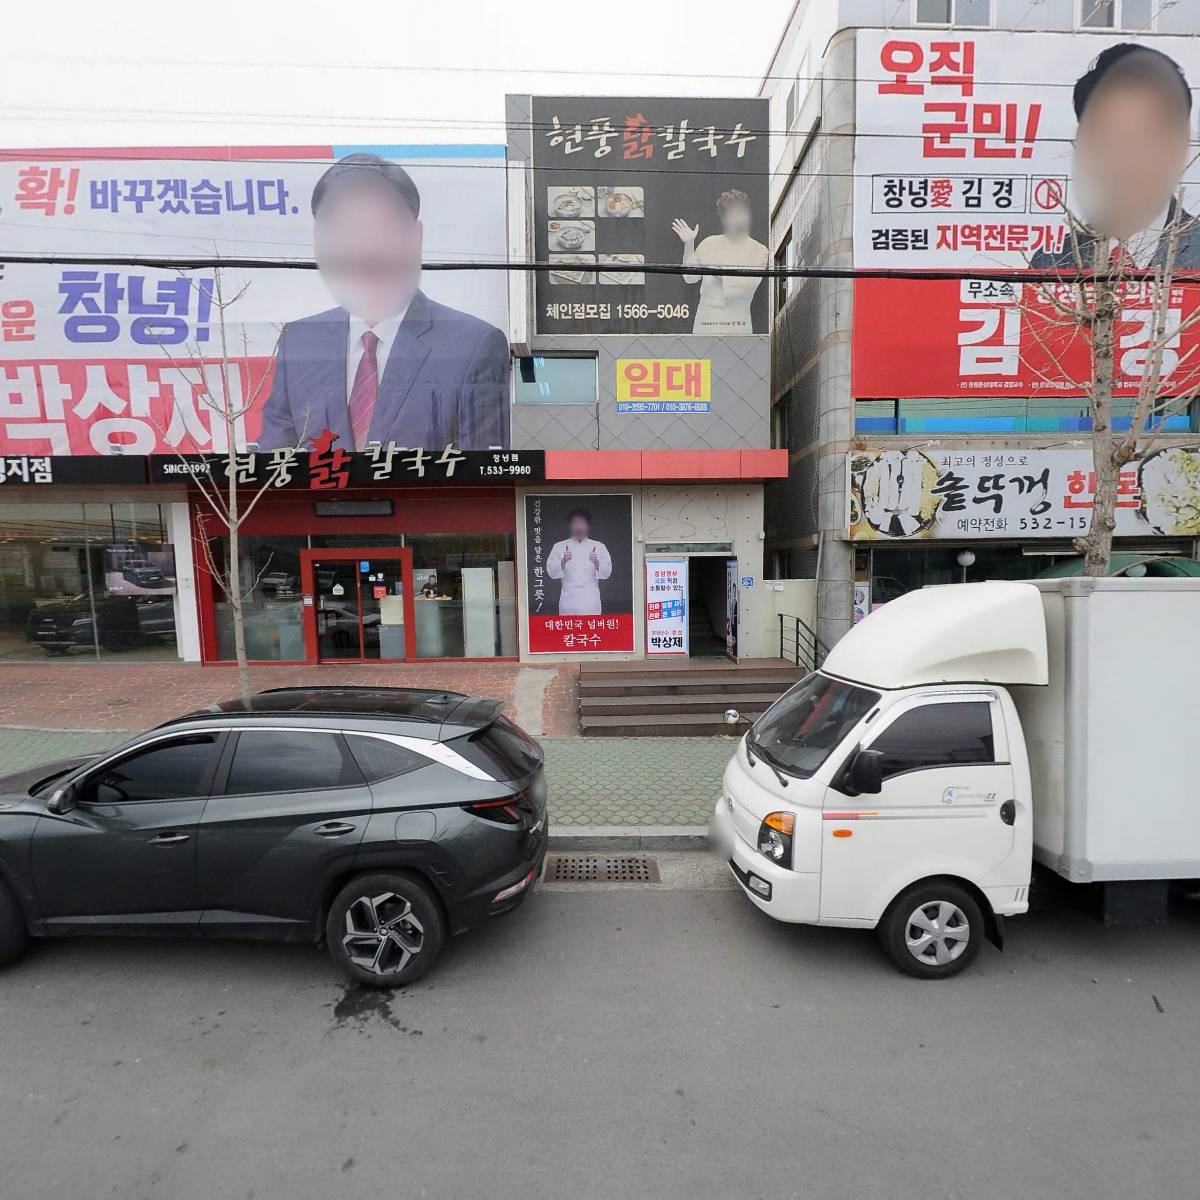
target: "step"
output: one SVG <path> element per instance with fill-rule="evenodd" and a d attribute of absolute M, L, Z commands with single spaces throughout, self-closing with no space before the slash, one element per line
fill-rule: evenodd
<path fill-rule="evenodd" d="M 744 660 L 736 663 L 726 658 L 714 660 L 680 657 L 666 658 L 662 661 L 635 660 L 627 663 L 615 663 L 605 662 L 580 664 L 579 673 L 582 679 L 613 676 L 626 677 L 630 676 L 687 673 L 710 673 L 714 671 L 730 674 L 743 675 L 785 672 L 800 673 L 801 669 L 793 662 L 780 658 Z"/>
<path fill-rule="evenodd" d="M 800 675 L 776 675 L 748 679 L 724 676 L 641 676 L 616 680 L 596 681 L 580 678 L 579 697 L 618 696 L 695 695 L 718 693 L 729 696 L 772 693 L 776 698 L 792 687 Z"/>
<path fill-rule="evenodd" d="M 722 715 L 728 707 L 735 707 L 744 715 L 758 715 L 767 709 L 778 697 L 775 693 L 740 694 L 731 699 L 729 692 L 711 693 L 696 695 L 662 695 L 640 697 L 618 696 L 583 696 L 580 701 L 580 716 L 620 715 L 624 716 L 674 714 Z"/>
<path fill-rule="evenodd" d="M 725 725 L 719 714 L 714 718 L 701 714 L 665 714 L 634 716 L 597 716 L 581 717 L 581 732 L 583 736 L 635 737 L 670 736 L 728 736 L 731 756 L 737 740 L 746 729 L 742 725 L 731 733 L 731 727 Z"/>

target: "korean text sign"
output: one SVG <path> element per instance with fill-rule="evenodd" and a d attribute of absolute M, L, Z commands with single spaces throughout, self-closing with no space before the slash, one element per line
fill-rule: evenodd
<path fill-rule="evenodd" d="M 351 324 L 399 323 L 385 361 L 377 361 L 369 430 L 372 442 L 474 449 L 507 445 L 506 281 L 492 272 L 420 272 L 421 259 L 495 259 L 506 252 L 504 173 L 502 147 L 311 147 L 0 152 L 0 200 L 12 252 L 94 258 L 94 264 L 0 264 L 0 453 L 60 455 L 221 453 L 228 430 L 205 397 L 246 410 L 234 430 L 238 447 L 306 449 L 328 427 L 342 450 L 355 450 L 348 409 L 362 344 L 351 339 Z M 369 298 L 351 269 L 340 281 L 328 272 L 224 267 L 181 270 L 104 263 L 105 257 L 313 260 L 315 225 L 346 213 L 334 230 L 375 220 L 415 246 L 388 295 Z M 359 165 L 316 201 L 318 183 L 332 166 Z M 372 198 L 357 181 L 390 179 Z M 421 422 L 401 416 L 400 400 L 408 412 L 424 411 Z"/>
<path fill-rule="evenodd" d="M 525 552 L 523 566 L 528 609 L 528 645 L 531 653 L 631 652 L 634 646 L 632 502 L 631 495 L 525 494 Z"/>
<path fill-rule="evenodd" d="M 688 638 L 688 559 L 647 559 L 646 565 L 646 655 L 687 655 L 689 651 Z"/>
<path fill-rule="evenodd" d="M 987 448 L 937 451 L 930 449 L 851 451 L 848 460 L 848 524 L 851 541 L 955 538 L 1068 539 L 1085 535 L 1090 524 L 1096 484 L 1089 450 L 1083 446 L 1045 449 Z M 1116 535 L 1122 537 L 1151 536 L 1200 537 L 1200 450 L 1170 446 L 1124 466 L 1119 475 L 1116 505 Z"/>
<path fill-rule="evenodd" d="M 692 333 L 717 336 L 768 332 L 769 292 L 762 278 L 645 273 L 635 268 L 645 264 L 764 267 L 768 264 L 768 109 L 766 100 L 698 98 L 533 97 L 532 131 L 534 242 L 537 260 L 552 265 L 536 279 L 536 328 L 542 333 Z"/>
<path fill-rule="evenodd" d="M 711 411 L 711 359 L 618 359 L 616 365 L 616 399 L 618 412 L 635 413 L 682 413 Z"/>
<path fill-rule="evenodd" d="M 1072 274 L 1077 261 L 1066 212 L 1080 213 L 1083 198 L 1073 179 L 1073 146 L 1077 125 L 1071 90 L 1101 50 L 1129 36 L 1085 37 L 1069 34 L 907 29 L 861 31 L 857 34 L 854 257 L 856 268 L 951 269 L 1027 269 Z M 1082 394 L 1077 362 L 1088 350 L 1079 346 L 1046 371 L 1044 334 L 1050 303 L 1040 304 L 1032 285 L 986 285 L 986 281 L 857 279 L 851 386 L 856 397 L 915 396 Z M 1129 352 L 1147 344 L 1146 315 L 1154 296 L 1131 288 L 1123 303 L 1118 339 Z M 1200 47 L 1188 39 L 1136 38 L 1174 59 L 1194 86 L 1200 78 Z M 1144 266 L 1162 259 L 1166 236 L 1155 226 L 1135 239 Z M 1200 270 L 1200 236 L 1182 242 L 1176 266 L 1184 273 Z M 1118 365 L 1118 389 L 1135 391 L 1140 370 L 1135 352 Z M 1188 281 L 1171 302 L 1182 321 L 1196 306 L 1197 283 Z M 1183 225 L 1189 224 L 1187 196 L 1200 191 L 1200 170 L 1193 161 L 1185 173 Z M 1186 330 L 1176 348 L 1184 362 L 1198 332 Z"/>

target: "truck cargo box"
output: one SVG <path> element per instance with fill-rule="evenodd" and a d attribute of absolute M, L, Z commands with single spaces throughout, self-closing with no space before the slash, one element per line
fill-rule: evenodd
<path fill-rule="evenodd" d="M 1200 877 L 1200 578 L 1077 578 L 1033 581 L 1043 597 L 1048 645 L 1049 685 L 1010 688 L 1024 728 L 1032 780 L 1034 855 L 1070 881 L 1145 880 Z"/>

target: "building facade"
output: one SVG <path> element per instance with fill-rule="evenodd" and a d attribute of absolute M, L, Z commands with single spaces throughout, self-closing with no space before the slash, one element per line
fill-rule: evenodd
<path fill-rule="evenodd" d="M 677 271 L 650 288 L 632 266 L 685 256 L 673 220 L 713 236 L 726 208 L 766 229 L 766 104 L 752 100 L 740 120 L 719 102 L 588 100 L 511 100 L 508 145 L 61 152 L 15 151 L 0 156 L 1 186 L 19 223 L 17 251 L 94 258 L 92 263 L 8 263 L 0 280 L 0 661 L 231 661 L 234 651 L 225 448 L 236 444 L 237 547 L 247 653 L 254 663 L 502 659 L 547 662 L 693 654 L 756 656 L 772 652 L 771 602 L 763 578 L 763 481 L 786 474 L 786 455 L 769 448 L 769 315 L 765 284 L 719 306 L 703 276 L 685 284 Z M 322 239 L 341 238 L 342 254 L 363 253 L 358 232 L 395 240 L 399 262 L 419 213 L 424 270 L 398 321 L 358 321 L 378 301 L 321 263 Z M 311 258 L 316 225 L 318 271 L 105 267 L 104 255 L 204 255 Z M 651 164 L 720 157 L 706 193 L 663 189 Z M 590 160 L 583 185 L 535 151 L 553 121 L 568 123 L 563 141 Z M 571 259 L 586 253 L 612 270 L 587 274 Z M 557 277 L 526 270 L 532 261 L 556 264 Z M 703 322 L 696 294 L 710 294 Z"/>
<path fill-rule="evenodd" d="M 1036 296 L 1030 286 L 969 278 L 969 273 L 1061 264 L 1065 210 L 1072 203 L 1073 84 L 1106 46 L 1132 40 L 1172 57 L 1194 87 L 1200 78 L 1200 18 L 1192 6 L 1136 0 L 898 0 L 798 0 L 763 81 L 773 134 L 771 248 L 777 266 L 953 271 L 964 278 L 933 280 L 810 278 L 776 282 L 773 299 L 772 444 L 789 451 L 789 477 L 766 486 L 767 571 L 778 578 L 815 578 L 818 634 L 829 645 L 869 609 L 923 584 L 985 578 L 1024 578 L 1071 563 L 1090 514 L 1090 416 L 1074 351 L 1039 359 Z M 1196 557 L 1196 409 L 1183 402 L 1161 416 L 1154 456 L 1130 464 L 1122 476 L 1115 549 L 1140 556 Z M 1145 355 L 1144 300 L 1130 295 L 1119 328 L 1119 423 L 1126 421 Z M 1195 386 L 1186 367 L 1192 342 L 1178 346 L 1180 392 Z M 1190 313 L 1193 289 L 1180 289 L 1179 307 Z M 1185 206 L 1197 183 L 1184 176 Z"/>

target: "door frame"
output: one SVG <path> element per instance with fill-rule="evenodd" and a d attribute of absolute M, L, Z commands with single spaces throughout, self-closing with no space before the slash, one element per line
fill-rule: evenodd
<path fill-rule="evenodd" d="M 347 663 L 387 663 L 410 662 L 415 659 L 415 603 L 413 593 L 413 553 L 410 547 L 391 547 L 325 548 L 308 548 L 300 551 L 302 602 L 302 624 L 307 662 L 314 664 L 322 662 Z M 363 559 L 382 559 L 400 562 L 404 590 L 403 595 L 405 623 L 405 659 L 366 658 L 362 655 L 340 659 L 320 659 L 315 596 L 315 563 L 319 561 L 351 561 Z M 361 638 L 362 618 L 362 571 L 355 571 Z"/>

